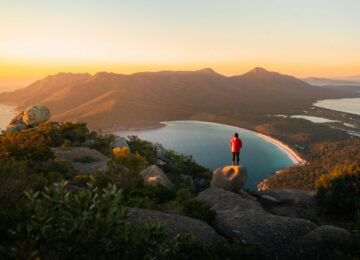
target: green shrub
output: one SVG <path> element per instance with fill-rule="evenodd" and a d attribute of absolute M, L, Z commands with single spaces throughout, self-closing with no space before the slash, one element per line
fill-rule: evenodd
<path fill-rule="evenodd" d="M 134 153 L 138 153 L 143 157 L 145 157 L 147 162 L 151 165 L 152 164 L 156 164 L 157 162 L 157 160 L 155 152 L 153 148 L 152 143 L 144 140 L 142 140 L 136 136 L 129 136 L 128 139 L 128 144 L 130 148 L 130 150 Z"/>
<path fill-rule="evenodd" d="M 97 135 L 95 139 L 94 138 L 94 143 L 90 145 L 90 148 L 95 149 L 104 154 L 105 155 L 110 156 L 112 153 L 111 147 L 110 146 L 111 142 L 115 140 L 115 136 L 111 134 L 109 135 Z"/>
<path fill-rule="evenodd" d="M 94 174 L 90 177 L 90 181 L 89 183 L 95 187 L 96 187 L 101 190 L 105 188 L 110 184 L 116 184 L 117 182 L 116 176 L 113 175 L 107 172 L 99 172 Z"/>
<path fill-rule="evenodd" d="M 208 205 L 207 205 L 205 201 L 197 200 L 194 197 L 194 196 L 188 188 L 184 188 L 177 191 L 176 195 L 176 199 L 170 203 L 170 207 L 172 208 L 180 214 L 185 215 L 189 217 L 197 219 L 202 220 L 210 224 L 212 223 L 216 216 L 216 212 Z"/>
<path fill-rule="evenodd" d="M 177 153 L 171 150 L 168 153 L 168 159 L 167 164 L 162 167 L 164 171 L 172 182 L 178 185 L 182 183 L 180 179 L 180 174 L 186 174 L 191 176 L 195 179 L 204 179 L 204 184 L 200 187 L 196 187 L 197 192 L 209 187 L 212 175 L 212 173 L 209 169 L 198 164 L 194 161 L 192 156 L 185 155 Z"/>
<path fill-rule="evenodd" d="M 330 173 L 320 177 L 316 184 L 318 190 L 317 193 L 317 200 L 320 208 L 326 211 L 340 214 L 345 215 L 355 216 L 357 210 L 360 209 L 360 166 L 354 164 L 349 166 L 337 167 Z"/>
<path fill-rule="evenodd" d="M 126 194 L 137 187 L 143 185 L 144 181 L 141 175 L 140 176 L 140 171 L 143 169 L 146 162 L 144 158 L 137 153 L 133 154 L 130 152 L 128 148 L 125 147 L 121 148 L 113 148 L 114 158 L 109 158 L 108 161 L 109 168 L 107 172 L 111 175 L 116 177 L 116 183 L 119 187 L 123 189 Z"/>
<path fill-rule="evenodd" d="M 66 183 L 61 183 L 47 188 L 42 192 L 31 192 L 27 193 L 29 201 L 24 211 L 29 217 L 27 221 L 18 225 L 12 233 L 16 240 L 15 246 L 12 250 L 17 258 L 39 257 L 43 259 L 67 259 L 74 258 L 78 259 L 115 258 L 137 258 L 152 254 L 152 249 L 159 243 L 165 242 L 166 234 L 164 230 L 148 225 L 137 224 L 127 227 L 125 226 L 126 212 L 122 205 L 121 193 L 113 184 L 101 192 L 96 188 L 90 187 L 87 192 L 74 192 L 66 190 Z"/>
<path fill-rule="evenodd" d="M 79 192 L 67 190 L 65 181 L 44 189 L 44 191 L 27 193 L 28 200 L 24 207 L 22 214 L 26 216 L 11 232 L 12 238 L 0 247 L 0 251 L 3 257 L 17 259 L 149 259 L 237 259 L 241 257 L 251 258 L 254 254 L 241 244 L 230 245 L 223 239 L 217 241 L 212 245 L 207 245 L 188 236 L 178 236 L 169 239 L 165 228 L 139 222 L 131 224 L 126 220 L 126 211 L 123 206 L 121 192 L 113 184 L 102 191 L 90 185 L 87 191 Z"/>
<path fill-rule="evenodd" d="M 128 193 L 125 197 L 125 201 L 126 205 L 130 207 L 134 207 L 150 209 L 158 209 L 167 208 L 166 204 L 176 198 L 176 190 L 172 187 L 167 187 L 159 184 L 151 185 L 146 183 L 142 186 L 139 186 Z"/>
<path fill-rule="evenodd" d="M 181 212 L 185 215 L 189 217 L 197 219 L 202 220 L 210 224 L 214 221 L 216 215 L 216 211 L 212 210 L 210 206 L 204 201 L 192 199 L 187 201 L 183 204 L 183 208 Z"/>

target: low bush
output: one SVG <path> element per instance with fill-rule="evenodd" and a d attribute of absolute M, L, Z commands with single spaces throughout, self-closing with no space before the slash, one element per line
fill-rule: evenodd
<path fill-rule="evenodd" d="M 130 148 L 130 150 L 134 153 L 138 153 L 147 160 L 148 164 L 156 164 L 157 162 L 156 154 L 153 147 L 152 143 L 148 141 L 142 140 L 136 136 L 129 136 L 128 139 L 128 144 Z"/>
<path fill-rule="evenodd" d="M 185 215 L 189 217 L 201 220 L 211 224 L 215 218 L 216 215 L 216 211 L 212 210 L 210 206 L 204 201 L 200 200 L 196 200 L 190 190 L 186 188 L 184 188 L 177 191 L 176 195 L 176 199 L 169 203 L 170 207 L 180 214 Z"/>
<path fill-rule="evenodd" d="M 123 206 L 123 199 L 121 191 L 117 189 L 115 185 L 110 185 L 105 189 L 101 191 L 97 188 L 90 185 L 88 190 L 80 192 L 66 190 L 66 181 L 46 188 L 40 192 L 27 192 L 27 201 L 21 213 L 26 217 L 11 232 L 11 239 L 0 247 L 0 252 L 4 258 L 19 259 L 237 259 L 241 258 L 250 259 L 255 259 L 254 250 L 239 243 L 230 244 L 224 239 L 219 239 L 209 246 L 189 236 L 177 236 L 173 238 L 169 238 L 165 228 L 139 222 L 130 224 L 127 220 L 127 213 Z"/>

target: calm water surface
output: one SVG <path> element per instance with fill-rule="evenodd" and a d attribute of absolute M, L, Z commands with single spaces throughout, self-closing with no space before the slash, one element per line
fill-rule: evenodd
<path fill-rule="evenodd" d="M 360 115 L 360 98 L 345 98 L 341 99 L 329 99 L 317 101 L 314 105 L 315 106 L 321 107 L 333 110 L 349 113 Z"/>
<path fill-rule="evenodd" d="M 293 165 L 293 163 L 285 153 L 279 148 L 273 144 L 266 141 L 255 134 L 247 130 L 225 125 L 194 121 L 177 121 L 167 123 L 168 125 L 162 128 L 138 131 L 117 131 L 113 133 L 122 136 L 136 135 L 143 139 L 153 142 L 161 143 L 165 148 L 170 149 L 183 154 L 192 155 L 197 162 L 213 170 L 217 168 L 231 164 L 231 155 L 229 143 L 235 132 L 239 132 L 239 136 L 243 141 L 243 146 L 240 156 L 240 164 L 245 165 L 248 169 L 248 180 L 245 188 L 256 189 L 257 183 L 270 176 L 277 170 Z"/>
<path fill-rule="evenodd" d="M 14 109 L 16 108 L 13 106 L 4 105 L 0 104 L 0 133 L 1 131 L 1 130 L 5 130 L 10 120 L 14 117 L 16 113 Z"/>

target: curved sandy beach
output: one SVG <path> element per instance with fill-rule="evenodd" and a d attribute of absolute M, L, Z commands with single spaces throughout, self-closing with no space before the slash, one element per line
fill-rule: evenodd
<path fill-rule="evenodd" d="M 276 146 L 286 154 L 294 164 L 295 165 L 303 165 L 307 162 L 301 158 L 298 154 L 285 144 L 278 140 L 269 136 L 250 130 L 231 125 L 224 124 L 205 121 L 191 120 L 179 120 L 175 121 L 165 121 L 160 123 L 165 124 L 172 122 L 192 122 L 205 123 L 219 125 L 226 126 L 238 129 L 249 132 L 258 136 L 268 142 L 271 143 Z"/>

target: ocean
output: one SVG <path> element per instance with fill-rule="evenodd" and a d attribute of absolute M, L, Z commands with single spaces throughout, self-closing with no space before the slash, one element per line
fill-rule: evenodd
<path fill-rule="evenodd" d="M 15 107 L 13 106 L 11 106 L 0 104 L 0 133 L 1 131 L 1 130 L 5 130 L 10 120 L 14 117 L 16 113 L 15 111 Z"/>
<path fill-rule="evenodd" d="M 324 108 L 343 112 L 355 114 L 360 115 L 360 98 L 345 98 L 341 99 L 331 99 L 319 100 L 312 105 Z"/>
<path fill-rule="evenodd" d="M 290 166 L 294 164 L 285 152 L 277 146 L 267 141 L 250 131 L 231 126 L 205 122 L 191 121 L 176 121 L 174 122 L 167 122 L 166 126 L 161 128 L 148 130 L 134 131 L 115 131 L 114 134 L 126 137 L 130 135 L 136 135 L 142 139 L 160 143 L 167 149 L 171 149 L 177 152 L 193 156 L 196 162 L 213 170 L 227 165 L 231 165 L 231 152 L 229 147 L 229 143 L 235 132 L 239 132 L 239 136 L 243 141 L 243 146 L 240 156 L 240 164 L 246 166 L 248 170 L 248 178 L 245 187 L 255 191 L 257 183 L 273 175 L 276 171 Z"/>

